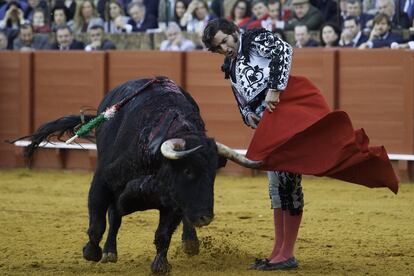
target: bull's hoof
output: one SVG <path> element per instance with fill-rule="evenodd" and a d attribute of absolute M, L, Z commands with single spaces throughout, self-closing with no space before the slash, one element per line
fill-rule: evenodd
<path fill-rule="evenodd" d="M 182 243 L 182 248 L 185 254 L 189 255 L 190 256 L 198 255 L 199 253 L 199 248 L 200 244 L 198 239 L 194 240 L 183 240 Z"/>
<path fill-rule="evenodd" d="M 117 262 L 117 253 L 107 252 L 109 253 L 104 252 L 101 259 L 101 263 L 106 263 L 110 262 L 115 263 Z"/>
<path fill-rule="evenodd" d="M 99 262 L 101 260 L 102 256 L 102 249 L 98 246 L 93 245 L 89 242 L 84 246 L 83 251 L 83 258 L 89 261 Z"/>
<path fill-rule="evenodd" d="M 156 256 L 156 257 L 152 264 L 151 265 L 151 271 L 155 274 L 166 274 L 170 272 L 172 268 L 172 267 L 168 262 L 167 258 L 163 257 Z"/>

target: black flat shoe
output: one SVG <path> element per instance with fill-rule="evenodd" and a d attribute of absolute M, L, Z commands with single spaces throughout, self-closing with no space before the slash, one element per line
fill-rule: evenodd
<path fill-rule="evenodd" d="M 257 269 L 259 267 L 264 265 L 268 263 L 270 261 L 266 258 L 261 258 L 263 259 L 257 258 L 256 258 L 254 262 L 251 265 L 250 263 L 249 269 L 254 270 L 252 269 Z"/>
<path fill-rule="evenodd" d="M 298 262 L 295 257 L 292 257 L 285 261 L 280 262 L 276 263 L 270 263 L 268 262 L 256 268 L 258 270 L 264 271 L 281 270 L 289 270 L 298 268 Z"/>

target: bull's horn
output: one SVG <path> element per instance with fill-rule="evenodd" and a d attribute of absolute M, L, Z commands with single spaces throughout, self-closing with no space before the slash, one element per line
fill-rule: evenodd
<path fill-rule="evenodd" d="M 185 139 L 175 138 L 174 139 L 170 139 L 163 142 L 161 146 L 161 151 L 164 157 L 168 159 L 174 159 L 172 160 L 180 159 L 189 154 L 196 151 L 197 150 L 202 147 L 201 145 L 194 148 L 188 150 L 184 150 L 185 146 Z"/>
<path fill-rule="evenodd" d="M 263 162 L 261 161 L 254 161 L 247 158 L 243 155 L 238 153 L 234 150 L 227 146 L 218 142 L 216 142 L 216 143 L 218 150 L 219 155 L 220 155 L 235 162 L 240 165 L 249 168 L 256 169 L 260 167 Z"/>

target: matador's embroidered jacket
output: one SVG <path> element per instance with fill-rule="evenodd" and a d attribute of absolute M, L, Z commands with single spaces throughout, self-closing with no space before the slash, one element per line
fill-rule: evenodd
<path fill-rule="evenodd" d="M 240 45 L 237 58 L 233 60 L 225 62 L 222 69 L 226 74 L 226 78 L 230 77 L 233 91 L 239 106 L 244 121 L 246 124 L 246 115 L 252 112 L 261 117 L 265 109 L 264 102 L 267 89 L 270 88 L 280 91 L 285 90 L 288 82 L 292 59 L 292 55 L 293 51 L 290 45 L 272 33 L 263 29 L 254 29 L 240 35 Z"/>

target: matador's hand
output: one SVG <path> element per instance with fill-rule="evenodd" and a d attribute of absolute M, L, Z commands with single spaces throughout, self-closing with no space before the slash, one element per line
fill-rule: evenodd
<path fill-rule="evenodd" d="M 275 108 L 277 103 L 279 103 L 279 98 L 280 92 L 276 90 L 272 89 L 269 89 L 267 92 L 265 99 L 265 104 L 266 108 L 270 113 L 274 111 Z"/>
<path fill-rule="evenodd" d="M 252 112 L 251 112 L 246 115 L 246 120 L 249 126 L 253 128 L 254 129 L 258 128 L 257 127 L 258 122 L 259 124 L 260 119 L 257 115 Z"/>

